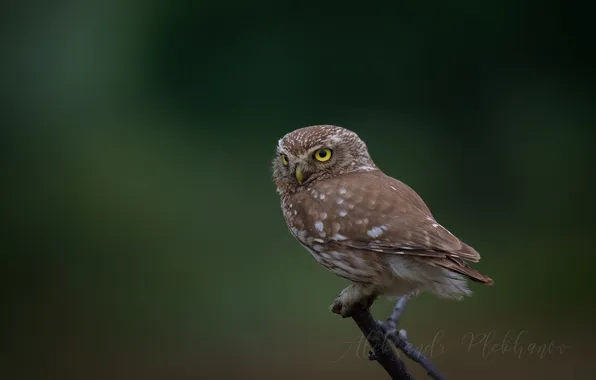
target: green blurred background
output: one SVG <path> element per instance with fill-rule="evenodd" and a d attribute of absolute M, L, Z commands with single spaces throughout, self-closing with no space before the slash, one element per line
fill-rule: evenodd
<path fill-rule="evenodd" d="M 595 68 L 592 13 L 569 2 L 512 1 L 389 2 L 385 4 L 353 2 L 304 3 L 252 1 L 38 1 L 6 2 L 0 7 L 2 192 L 3 242 L 1 252 L 2 342 L 5 347 L 0 363 L 1 379 L 151 379 L 242 378 L 385 379 L 381 366 L 368 361 L 355 324 L 330 313 L 327 308 L 346 282 L 321 268 L 291 237 L 282 218 L 270 168 L 277 140 L 287 132 L 306 125 L 329 123 L 353 129 L 366 141 L 378 166 L 418 190 L 439 221 L 483 254 L 478 268 L 496 280 L 494 288 L 472 285 L 476 295 L 462 302 L 443 301 L 424 294 L 411 301 L 403 322 L 413 343 L 424 346 L 449 379 L 587 379 L 594 375 L 594 286 L 590 284 L 595 262 L 593 213 Z M 392 303 L 381 298 L 372 310 L 379 319 L 389 314 Z M 416 378 L 426 378 L 417 365 L 407 362 Z M 519 346 L 502 343 L 521 334 Z"/>

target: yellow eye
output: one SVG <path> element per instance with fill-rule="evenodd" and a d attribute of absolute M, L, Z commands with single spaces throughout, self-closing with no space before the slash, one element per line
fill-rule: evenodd
<path fill-rule="evenodd" d="M 319 161 L 322 162 L 328 161 L 331 157 L 332 156 L 332 152 L 331 149 L 325 148 L 327 149 L 323 149 L 317 150 L 314 154 L 314 158 Z"/>
<path fill-rule="evenodd" d="M 288 164 L 287 156 L 283 154 L 281 154 L 280 157 L 283 165 L 285 166 L 289 165 Z"/>

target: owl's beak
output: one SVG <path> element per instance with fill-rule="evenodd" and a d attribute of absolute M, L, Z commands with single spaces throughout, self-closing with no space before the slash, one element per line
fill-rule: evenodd
<path fill-rule="evenodd" d="M 299 165 L 296 167 L 295 174 L 296 178 L 299 184 L 302 184 L 304 177 L 302 169 Z"/>

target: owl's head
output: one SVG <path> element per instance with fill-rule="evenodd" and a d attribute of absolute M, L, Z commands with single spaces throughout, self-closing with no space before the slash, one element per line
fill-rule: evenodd
<path fill-rule="evenodd" d="M 279 193 L 291 193 L 301 190 L 315 181 L 351 172 L 375 170 L 375 166 L 369 155 L 366 145 L 354 132 L 340 127 L 329 125 L 317 125 L 298 129 L 289 133 L 279 140 L 277 148 L 277 155 L 273 162 L 273 176 Z"/>

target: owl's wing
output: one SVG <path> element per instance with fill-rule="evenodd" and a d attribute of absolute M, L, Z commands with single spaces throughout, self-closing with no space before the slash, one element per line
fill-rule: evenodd
<path fill-rule="evenodd" d="M 478 262 L 480 258 L 478 252 L 468 245 L 462 242 L 436 221 L 428 208 L 416 192 L 402 182 L 387 176 L 379 171 L 364 173 L 355 173 L 337 178 L 333 181 L 326 181 L 325 188 L 320 190 L 329 193 L 330 188 L 335 188 L 331 195 L 322 205 L 329 215 L 340 224 L 339 233 L 326 237 L 329 243 L 358 249 L 391 254 L 408 255 L 432 265 L 443 267 L 465 275 L 476 281 L 490 284 L 492 280 L 469 267 L 466 262 Z"/>

